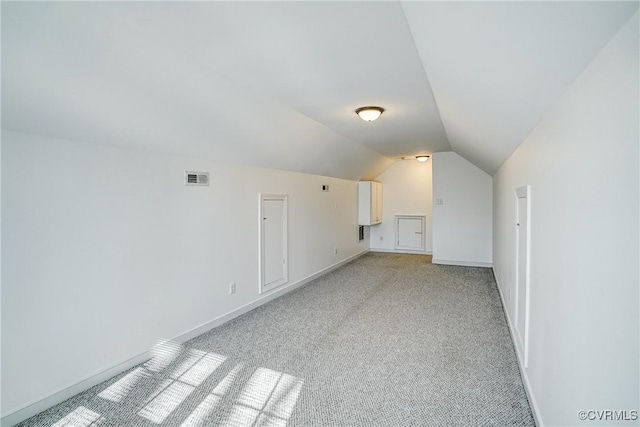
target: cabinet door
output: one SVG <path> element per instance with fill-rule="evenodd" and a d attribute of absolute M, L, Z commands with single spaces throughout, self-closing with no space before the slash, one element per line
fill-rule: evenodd
<path fill-rule="evenodd" d="M 371 224 L 376 224 L 377 222 L 377 199 L 376 184 L 375 182 L 371 182 L 369 183 L 370 199 L 371 202 L 370 207 L 370 216 Z"/>
<path fill-rule="evenodd" d="M 372 224 L 372 205 L 373 201 L 372 199 L 371 182 L 358 182 L 358 221 L 359 225 L 366 225 L 368 226 Z"/>
<path fill-rule="evenodd" d="M 376 189 L 377 209 L 376 208 L 377 216 L 377 222 L 382 222 L 383 204 L 382 184 L 380 183 L 376 183 Z"/>
<path fill-rule="evenodd" d="M 371 194 L 372 198 L 371 213 L 371 222 L 374 224 L 378 224 L 382 222 L 382 184 L 377 182 L 371 182 Z"/>
<path fill-rule="evenodd" d="M 377 182 L 369 181 L 363 181 L 358 183 L 358 219 L 359 225 L 373 225 L 381 223 L 382 219 L 382 184 Z"/>

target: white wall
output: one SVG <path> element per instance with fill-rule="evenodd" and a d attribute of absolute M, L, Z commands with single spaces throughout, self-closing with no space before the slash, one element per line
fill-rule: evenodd
<path fill-rule="evenodd" d="M 489 175 L 454 152 L 433 153 L 433 263 L 478 266 L 488 267 L 492 264 L 492 179 Z M 437 199 L 442 199 L 443 205 L 437 205 Z"/>
<path fill-rule="evenodd" d="M 424 163 L 413 160 L 403 160 L 395 163 L 374 180 L 383 183 L 383 220 L 381 224 L 370 227 L 371 245 L 371 251 L 395 251 L 396 228 L 395 221 L 395 215 L 422 215 L 426 217 L 425 230 L 425 252 L 431 253 L 432 247 L 432 173 L 430 160 Z"/>
<path fill-rule="evenodd" d="M 3 376 L 2 369 L 3 363 L 2 358 L 3 350 L 2 343 L 3 345 L 2 332 L 2 319 L 4 319 L 2 311 L 2 287 L 3 289 L 2 280 L 3 275 L 2 272 L 2 245 L 0 244 L 0 405 L 3 400 L 3 396 L 1 384 L 3 384 Z M 0 136 L 0 196 L 1 196 L 2 181 L 1 177 L 2 153 L 2 139 Z M 2 241 L 2 219 L 0 214 L 0 242 Z M 0 208 L 0 212 L 2 212 L 2 197 L 0 197 Z M 1 426 L 1 420 L 0 423 Z"/>
<path fill-rule="evenodd" d="M 513 321 L 515 301 L 508 298 L 509 293 L 514 294 L 515 278 L 515 188 L 531 184 L 531 298 L 529 367 L 524 370 L 541 425 L 629 425 L 638 423 L 580 421 L 577 416 L 578 410 L 639 410 L 639 318 L 639 131 L 639 46 L 638 13 L 612 40 L 585 70 L 526 140 L 500 168 L 494 177 L 494 268 L 510 319 Z"/>
<path fill-rule="evenodd" d="M 173 338 L 258 299 L 258 208 L 260 192 L 289 194 L 289 281 L 290 285 L 369 248 L 369 241 L 357 242 L 357 183 L 353 181 L 250 167 L 231 166 L 198 159 L 65 141 L 12 132 L 3 132 L 2 157 L 2 352 L 2 411 L 4 415 L 147 351 L 160 340 Z M 210 171 L 211 187 L 184 187 L 184 170 Z M 228 283 L 237 282 L 237 294 L 228 295 Z M 321 184 L 330 184 L 330 192 L 321 192 Z"/>

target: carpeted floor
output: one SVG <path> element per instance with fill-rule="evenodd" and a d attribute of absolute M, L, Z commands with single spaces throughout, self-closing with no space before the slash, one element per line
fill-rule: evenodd
<path fill-rule="evenodd" d="M 534 426 L 496 285 L 490 269 L 431 265 L 427 256 L 370 253 L 347 265 L 253 311 L 184 344 L 167 343 L 157 348 L 155 358 L 24 422 L 21 426 L 281 426 Z"/>

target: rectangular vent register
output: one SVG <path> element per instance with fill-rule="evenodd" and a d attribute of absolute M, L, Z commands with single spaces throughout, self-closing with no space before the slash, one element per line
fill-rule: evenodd
<path fill-rule="evenodd" d="M 185 171 L 185 185 L 190 186 L 209 186 L 209 172 L 199 172 Z"/>

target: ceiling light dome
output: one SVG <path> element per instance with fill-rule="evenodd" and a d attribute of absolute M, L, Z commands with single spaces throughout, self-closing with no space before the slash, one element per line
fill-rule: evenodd
<path fill-rule="evenodd" d="M 356 114 L 364 121 L 371 122 L 379 118 L 381 114 L 385 111 L 384 108 L 376 106 L 365 106 L 367 107 L 362 107 L 355 110 Z"/>
<path fill-rule="evenodd" d="M 429 156 L 427 155 L 419 155 L 415 157 L 417 161 L 422 162 L 426 162 L 429 158 Z"/>

